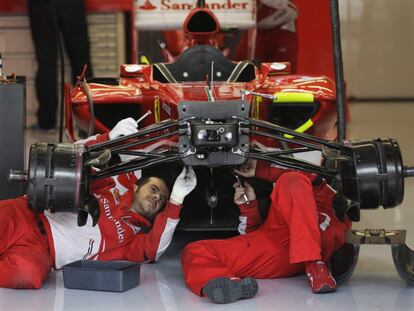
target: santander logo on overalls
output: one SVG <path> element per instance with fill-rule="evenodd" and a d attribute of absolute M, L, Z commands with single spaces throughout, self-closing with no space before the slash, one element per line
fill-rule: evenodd
<path fill-rule="evenodd" d="M 124 241 L 124 234 L 125 230 L 122 226 L 119 220 L 114 218 L 111 213 L 109 201 L 107 198 L 100 198 L 99 200 L 102 204 L 104 208 L 105 216 L 106 216 L 108 220 L 113 221 L 116 228 L 119 243 L 122 244 Z"/>

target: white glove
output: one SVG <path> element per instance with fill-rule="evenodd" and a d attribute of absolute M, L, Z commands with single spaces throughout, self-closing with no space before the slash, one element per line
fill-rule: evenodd
<path fill-rule="evenodd" d="M 192 167 L 190 165 L 187 170 L 185 166 L 179 176 L 176 178 L 170 198 L 170 200 L 177 204 L 182 204 L 185 198 L 196 186 L 197 182 L 196 175 Z"/>
<path fill-rule="evenodd" d="M 109 133 L 109 137 L 111 140 L 114 139 L 119 138 L 119 137 L 128 135 L 139 132 L 138 131 L 138 126 L 137 122 L 133 118 L 129 117 L 118 122 L 115 126 Z"/>

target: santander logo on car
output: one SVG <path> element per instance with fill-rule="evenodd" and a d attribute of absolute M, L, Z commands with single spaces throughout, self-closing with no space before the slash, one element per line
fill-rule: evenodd
<path fill-rule="evenodd" d="M 142 10 L 146 10 L 148 11 L 157 9 L 157 7 L 152 4 L 150 0 L 146 0 L 144 4 L 137 7 Z"/>
<path fill-rule="evenodd" d="M 145 3 L 141 5 L 138 5 L 138 9 L 146 11 L 151 11 L 157 9 L 165 11 L 173 10 L 174 11 L 187 11 L 192 9 L 196 7 L 196 3 L 190 3 L 187 1 L 177 1 L 169 0 L 153 1 L 153 4 L 150 0 L 145 0 Z M 212 10 L 244 10 L 248 9 L 251 4 L 251 1 L 223 0 L 217 0 L 206 3 L 206 7 Z M 154 3 L 159 4 L 159 8 L 158 8 Z"/>
<path fill-rule="evenodd" d="M 135 0 L 137 11 L 136 9 L 135 27 L 140 30 L 147 30 L 152 31 L 180 29 L 189 12 L 197 6 L 197 0 Z M 230 27 L 236 27 L 240 29 L 248 29 L 253 28 L 256 24 L 256 0 L 206 0 L 206 7 L 214 12 L 223 28 Z"/>

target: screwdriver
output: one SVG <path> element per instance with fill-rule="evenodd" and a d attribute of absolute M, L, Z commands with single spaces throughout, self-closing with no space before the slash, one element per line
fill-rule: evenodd
<path fill-rule="evenodd" d="M 147 112 L 138 119 L 136 121 L 138 125 L 143 119 L 152 114 L 151 110 L 148 110 Z"/>
<path fill-rule="evenodd" d="M 235 175 L 234 175 L 237 180 L 237 181 L 240 185 L 240 187 L 243 187 L 243 184 L 240 178 L 236 173 Z M 250 203 L 246 194 L 247 193 L 243 193 L 243 197 L 247 205 L 248 204 Z"/>

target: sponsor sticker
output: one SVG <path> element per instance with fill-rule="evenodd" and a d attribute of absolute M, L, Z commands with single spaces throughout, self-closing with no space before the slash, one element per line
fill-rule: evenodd
<path fill-rule="evenodd" d="M 135 19 L 136 23 L 135 26 L 140 30 L 157 30 L 180 29 L 189 11 L 197 6 L 197 0 L 136 0 L 137 15 Z M 223 28 L 233 27 L 237 27 L 241 29 L 254 28 L 256 21 L 256 7 L 255 0 L 211 0 L 206 3 L 206 7 L 210 9 L 215 13 Z"/>

